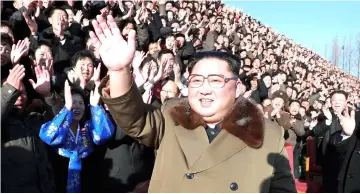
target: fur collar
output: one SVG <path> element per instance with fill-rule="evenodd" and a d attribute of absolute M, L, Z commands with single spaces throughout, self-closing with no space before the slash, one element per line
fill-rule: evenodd
<path fill-rule="evenodd" d="M 234 106 L 228 113 L 220 124 L 220 128 L 225 130 L 244 141 L 248 146 L 255 148 L 259 148 L 262 146 L 264 135 L 264 119 L 263 115 L 259 109 L 250 101 L 240 96 L 236 101 Z M 199 125 L 206 127 L 206 125 L 204 121 L 200 115 L 191 109 L 187 99 L 180 103 L 180 104 L 170 109 L 169 112 L 174 121 L 178 124 L 189 130 L 195 130 Z"/>

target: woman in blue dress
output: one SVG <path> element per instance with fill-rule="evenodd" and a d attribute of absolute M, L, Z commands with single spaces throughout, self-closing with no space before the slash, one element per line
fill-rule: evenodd
<path fill-rule="evenodd" d="M 99 103 L 100 96 L 96 86 L 90 95 L 90 111 L 88 110 L 88 104 L 85 96 L 81 90 L 71 89 L 68 82 L 66 80 L 64 91 L 65 105 L 61 111 L 55 116 L 53 120 L 42 125 L 40 132 L 40 138 L 51 147 L 51 151 L 61 157 L 54 160 L 53 165 L 55 183 L 58 191 L 75 192 L 83 192 L 82 186 L 83 182 L 82 179 L 87 179 L 87 176 L 82 177 L 83 166 L 87 158 L 91 158 L 91 155 L 94 151 L 96 146 L 102 144 L 112 137 L 114 133 L 114 126 L 112 122 L 108 117 L 104 109 Z M 67 164 L 67 171 L 64 172 L 64 160 Z M 87 116 L 86 112 L 90 112 L 91 118 Z M 91 176 L 96 176 L 94 172 Z M 97 170 L 86 168 L 89 170 Z M 97 158 L 101 160 L 102 158 Z"/>

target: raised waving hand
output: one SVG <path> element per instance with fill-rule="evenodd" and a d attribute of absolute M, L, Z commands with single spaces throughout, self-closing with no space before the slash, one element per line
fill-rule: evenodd
<path fill-rule="evenodd" d="M 111 71 L 116 71 L 124 69 L 129 67 L 133 59 L 135 52 L 135 30 L 130 30 L 127 41 L 123 38 L 112 16 L 108 15 L 106 21 L 102 16 L 97 16 L 97 19 L 92 21 L 93 26 L 95 32 L 90 32 L 91 41 L 93 42 L 95 46 L 100 48 L 99 51 L 101 57 L 104 65 Z"/>

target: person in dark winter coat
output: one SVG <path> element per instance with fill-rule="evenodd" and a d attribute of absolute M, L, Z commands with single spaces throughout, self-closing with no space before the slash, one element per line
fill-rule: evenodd
<path fill-rule="evenodd" d="M 331 192 L 350 193 L 356 193 L 360 192 L 360 170 L 359 166 L 360 160 L 360 111 L 354 111 L 349 114 L 345 113 L 346 114 L 340 116 L 340 122 L 343 126 L 343 130 L 333 134 L 330 140 L 330 146 L 328 150 L 330 156 L 334 156 L 330 160 L 334 160 L 338 159 L 339 163 L 339 171 L 336 178 L 336 184 L 337 188 Z M 331 185 L 323 185 L 327 187 Z"/>
<path fill-rule="evenodd" d="M 76 36 L 72 35 L 66 30 L 68 25 L 67 22 L 67 15 L 66 11 L 61 8 L 55 8 L 51 11 L 49 20 L 52 25 L 53 26 L 43 31 L 40 35 L 39 39 L 48 41 L 52 45 L 52 49 L 54 54 L 54 69 L 55 73 L 59 73 L 63 71 L 67 67 L 71 64 L 69 63 L 72 56 L 77 52 L 85 48 L 85 45 L 83 40 Z"/>
<path fill-rule="evenodd" d="M 340 168 L 342 163 L 342 159 L 336 156 L 333 151 L 328 151 L 329 147 L 331 144 L 330 140 L 333 135 L 344 130 L 339 120 L 341 116 L 346 108 L 347 98 L 348 94 L 343 91 L 335 91 L 330 95 L 332 112 L 328 110 L 323 111 L 323 114 L 319 115 L 319 118 L 326 118 L 319 122 L 312 130 L 314 135 L 318 138 L 322 138 L 321 147 L 320 151 L 324 158 L 320 165 L 322 166 L 323 170 L 323 178 L 324 192 L 336 192 L 337 188 L 337 179 Z"/>
<path fill-rule="evenodd" d="M 10 72 L 7 79 L 3 84 L 1 90 L 1 148 L 2 156 L 1 160 L 2 166 L 1 175 L 2 179 L 1 182 L 1 192 L 17 192 L 21 193 L 26 192 L 54 192 L 54 187 L 51 166 L 48 160 L 44 145 L 38 137 L 40 127 L 43 123 L 52 118 L 53 114 L 50 108 L 43 114 L 35 112 L 27 112 L 27 94 L 22 80 L 25 75 L 25 68 L 21 65 L 16 65 Z M 34 82 L 37 92 L 41 92 L 40 88 L 45 85 L 40 85 L 39 78 L 37 83 Z"/>
<path fill-rule="evenodd" d="M 118 193 L 135 192 L 147 192 L 147 187 L 140 191 L 135 190 L 140 184 L 150 180 L 154 164 L 155 158 L 154 154 L 155 152 L 154 148 L 149 148 L 130 137 L 120 128 L 116 127 L 115 133 L 111 139 L 102 147 L 106 149 L 105 157 L 99 167 L 101 173 L 100 184 L 102 189 L 101 192 L 114 192 Z"/>

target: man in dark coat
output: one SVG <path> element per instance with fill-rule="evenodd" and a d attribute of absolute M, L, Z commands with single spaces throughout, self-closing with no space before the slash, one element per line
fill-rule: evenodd
<path fill-rule="evenodd" d="M 340 122 L 343 127 L 343 130 L 334 134 L 331 138 L 331 145 L 328 152 L 333 153 L 330 155 L 334 156 L 331 160 L 338 160 L 341 165 L 339 166 L 340 170 L 337 176 L 337 192 L 346 193 L 356 193 L 360 192 L 360 170 L 359 166 L 360 162 L 360 113 L 358 110 L 355 114 L 354 110 L 350 115 L 346 112 L 344 116 L 340 115 Z"/>
<path fill-rule="evenodd" d="M 70 66 L 70 60 L 73 55 L 77 52 L 86 48 L 83 40 L 78 37 L 71 34 L 66 30 L 68 26 L 67 19 L 68 15 L 67 15 L 66 11 L 61 8 L 54 8 L 51 12 L 49 21 L 52 25 L 52 27 L 45 29 L 40 35 L 39 39 L 48 41 L 51 44 L 54 55 L 54 69 L 55 73 L 61 73 L 65 68 Z"/>
<path fill-rule="evenodd" d="M 16 65 L 10 72 L 6 82 L 2 85 L 1 90 L 1 150 L 2 154 L 1 163 L 1 192 L 16 192 L 16 193 L 31 192 L 35 193 L 42 192 L 53 192 L 52 172 L 50 164 L 48 160 L 44 145 L 39 138 L 39 129 L 42 124 L 53 116 L 52 111 L 48 111 L 43 115 L 38 112 L 27 112 L 27 96 L 24 84 L 21 82 L 24 77 L 25 70 L 24 66 Z"/>

